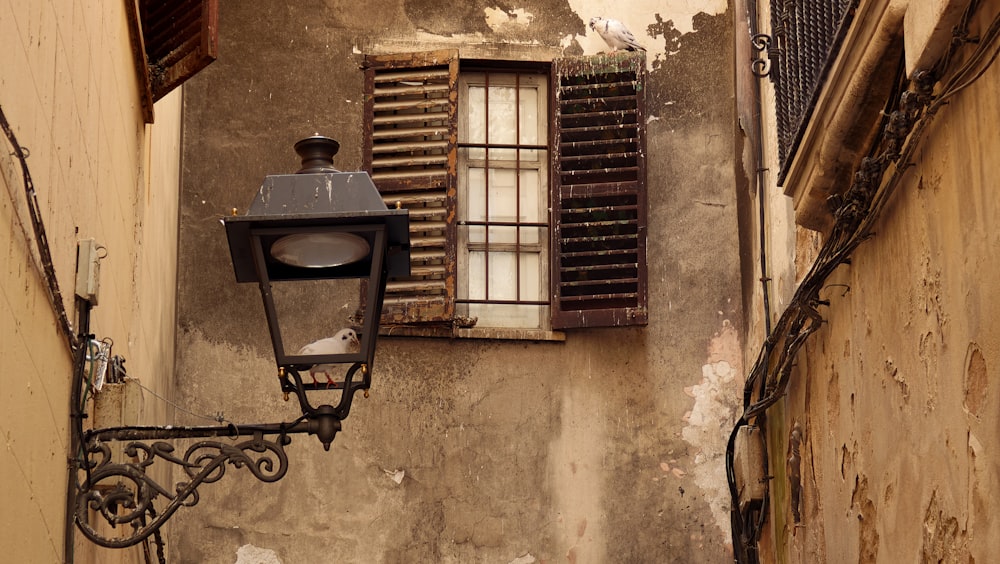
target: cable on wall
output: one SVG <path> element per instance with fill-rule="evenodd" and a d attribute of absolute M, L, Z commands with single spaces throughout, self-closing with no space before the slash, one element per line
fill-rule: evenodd
<path fill-rule="evenodd" d="M 21 170 L 25 193 L 36 244 L 40 257 L 49 300 L 56 315 L 59 328 L 66 340 L 70 350 L 74 350 L 79 344 L 70 324 L 57 279 L 42 217 L 34 186 L 27 162 L 30 152 L 27 148 L 20 145 L 1 107 L 0 108 L 0 126 L 13 150 L 12 154 L 19 162 Z"/>

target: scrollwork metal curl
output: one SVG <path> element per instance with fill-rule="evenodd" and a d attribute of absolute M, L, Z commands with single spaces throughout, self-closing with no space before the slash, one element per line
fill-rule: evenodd
<path fill-rule="evenodd" d="M 226 462 L 237 468 L 245 467 L 261 482 L 274 482 L 280 480 L 287 471 L 287 456 L 282 447 L 291 440 L 286 436 L 279 437 L 277 442 L 265 441 L 262 434 L 258 433 L 250 440 L 231 445 L 215 441 L 200 441 L 187 449 L 182 465 L 189 476 L 196 480 L 200 474 L 202 483 L 211 483 L 217 481 L 224 475 Z M 261 453 L 255 456 L 248 453 Z"/>
<path fill-rule="evenodd" d="M 751 39 L 751 43 L 754 49 L 762 54 L 767 53 L 768 58 L 760 56 L 751 61 L 751 68 L 752 72 L 756 77 L 761 78 L 767 77 L 771 71 L 771 65 L 770 56 L 772 52 L 771 46 L 772 44 L 772 36 L 765 34 L 756 34 Z"/>

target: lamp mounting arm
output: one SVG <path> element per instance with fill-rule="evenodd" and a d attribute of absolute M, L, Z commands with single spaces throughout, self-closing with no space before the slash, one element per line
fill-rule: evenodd
<path fill-rule="evenodd" d="M 272 424 L 178 427 L 134 426 L 90 430 L 85 432 L 85 461 L 79 470 L 82 477 L 76 491 L 75 518 L 78 529 L 95 544 L 111 548 L 123 548 L 138 544 L 161 528 L 181 506 L 195 506 L 199 502 L 198 486 L 220 480 L 229 465 L 246 469 L 262 482 L 275 482 L 285 477 L 289 461 L 283 448 L 291 442 L 290 434 L 305 433 L 317 435 L 327 448 L 340 428 L 342 419 L 334 407 L 322 405 L 292 422 Z M 158 462 L 181 468 L 186 476 L 171 487 L 164 486 L 150 475 L 150 469 Z M 227 437 L 230 441 L 204 440 L 191 444 L 182 455 L 176 454 L 174 445 L 165 441 L 173 439 Z M 115 462 L 111 446 L 117 440 L 125 443 L 121 451 L 132 462 Z M 160 497 L 167 502 L 155 506 Z"/>

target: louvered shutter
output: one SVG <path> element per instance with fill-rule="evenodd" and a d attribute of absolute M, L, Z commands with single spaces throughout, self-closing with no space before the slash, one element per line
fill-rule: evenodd
<path fill-rule="evenodd" d="M 401 207 L 410 210 L 411 277 L 388 281 L 381 324 L 391 330 L 392 325 L 425 322 L 450 323 L 455 314 L 456 254 L 457 229 L 456 219 L 458 53 L 455 49 L 414 54 L 369 56 L 365 60 L 365 114 L 364 165 L 390 208 Z"/>
<path fill-rule="evenodd" d="M 150 78 L 152 97 L 154 103 L 216 59 L 218 52 L 218 0 L 140 0 L 140 16 Z"/>
<path fill-rule="evenodd" d="M 555 60 L 553 66 L 554 113 L 552 175 L 552 263 L 550 277 L 552 288 L 552 324 L 554 329 L 605 326 L 643 325 L 647 323 L 646 211 L 644 94 L 645 58 L 643 53 L 614 53 L 590 57 Z"/>

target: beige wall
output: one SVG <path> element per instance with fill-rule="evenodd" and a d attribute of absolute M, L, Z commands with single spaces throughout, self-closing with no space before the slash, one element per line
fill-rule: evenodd
<path fill-rule="evenodd" d="M 0 80 L 0 104 L 20 144 L 31 150 L 27 163 L 35 186 L 59 284 L 70 319 L 75 323 L 74 287 L 77 239 L 93 237 L 108 250 L 101 264 L 100 305 L 94 309 L 91 330 L 100 338 L 114 339 L 113 353 L 126 357 L 129 374 L 163 395 L 172 376 L 175 279 L 180 93 L 173 94 L 156 105 L 156 126 L 143 124 L 123 2 L 104 4 L 100 10 L 83 1 L 0 0 L 0 49 L 4 60 Z M 4 139 L 0 157 L 0 353 L 3 368 L 0 390 L 0 483 L 4 484 L 5 499 L 0 510 L 0 542 L 6 562 L 60 562 L 64 557 L 71 356 L 46 295 L 18 163 Z M 121 552 L 99 550 L 82 540 L 77 542 L 76 561 L 138 560 L 138 549 Z M 166 418 L 166 408 L 147 393 L 141 422 L 161 422 Z"/>
<path fill-rule="evenodd" d="M 1000 203 L 995 181 L 1000 143 L 993 124 L 999 115 L 1000 66 L 993 65 L 980 79 L 944 106 L 924 133 L 908 169 L 873 229 L 873 235 L 830 277 L 820 297 L 832 303 L 820 310 L 827 322 L 800 353 L 786 398 L 768 412 L 772 506 L 761 550 L 764 562 L 990 562 L 1000 558 L 1000 529 L 993 518 L 1000 462 L 994 447 L 1000 441 L 996 383 L 1000 349 L 1000 303 L 997 299 Z M 954 18 L 954 2 L 913 3 L 911 11 L 906 2 L 862 2 L 861 11 L 881 3 L 881 25 L 903 36 L 909 61 L 934 61 L 940 54 L 936 18 Z M 793 210 L 769 208 L 770 267 L 775 278 L 793 279 L 812 260 L 819 235 L 792 225 Z M 793 527 L 786 464 L 788 435 L 793 423 L 802 426 L 802 528 Z M 791 200 L 780 193 L 798 194 L 815 187 L 804 174 L 801 185 L 768 188 L 774 206 L 786 206 Z M 971 35 L 982 33 L 1000 8 L 997 1 L 982 2 Z M 747 351 L 752 359 L 762 338 L 757 324 Z M 810 163 L 822 177 L 824 161 Z M 760 309 L 760 291 L 754 293 L 754 309 Z M 788 295 L 778 287 L 777 300 Z"/>

